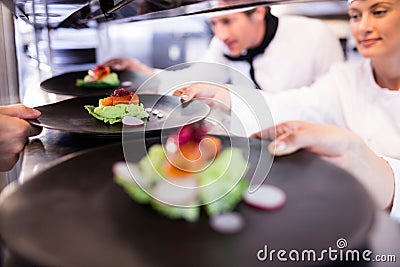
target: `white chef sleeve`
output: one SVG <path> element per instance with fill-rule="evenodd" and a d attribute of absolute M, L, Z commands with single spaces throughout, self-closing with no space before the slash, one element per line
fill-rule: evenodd
<path fill-rule="evenodd" d="M 249 88 L 244 88 L 235 86 L 231 86 L 231 110 L 230 133 L 239 136 L 248 136 L 254 133 L 273 126 L 274 124 L 267 100 L 269 94 L 260 90 Z"/>
<path fill-rule="evenodd" d="M 387 157 L 383 157 L 388 163 L 392 169 L 395 179 L 395 189 L 393 203 L 392 209 L 390 214 L 392 218 L 396 221 L 400 223 L 400 160 Z"/>

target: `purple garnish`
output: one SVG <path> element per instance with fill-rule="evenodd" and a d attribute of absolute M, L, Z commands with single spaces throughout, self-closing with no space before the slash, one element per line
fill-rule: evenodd
<path fill-rule="evenodd" d="M 127 95 L 130 95 L 131 93 L 130 91 L 123 88 L 119 89 L 114 90 L 113 94 L 111 96 L 119 97 Z"/>
<path fill-rule="evenodd" d="M 99 71 L 100 69 L 104 69 L 106 68 L 102 65 L 99 65 L 95 66 L 96 67 L 92 70 L 95 71 Z"/>
<path fill-rule="evenodd" d="M 174 135 L 174 138 L 178 140 L 178 145 L 182 145 L 189 142 L 189 141 L 200 142 L 207 132 L 207 130 L 203 125 L 202 123 L 196 123 L 192 124 L 186 125 L 181 128 L 178 133 Z"/>

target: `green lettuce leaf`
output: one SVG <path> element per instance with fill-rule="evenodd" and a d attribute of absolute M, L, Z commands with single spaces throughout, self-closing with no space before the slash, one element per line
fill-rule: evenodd
<path fill-rule="evenodd" d="M 149 148 L 148 153 L 148 154 L 141 159 L 138 164 L 139 170 L 142 172 L 143 176 L 150 180 L 150 181 L 155 182 L 161 179 L 164 179 L 161 177 L 162 171 L 162 166 L 165 160 L 166 160 L 166 156 L 163 149 L 161 145 L 154 145 Z"/>
<path fill-rule="evenodd" d="M 114 106 L 100 106 L 96 107 L 92 105 L 85 105 L 84 108 L 88 111 L 90 115 L 94 116 L 95 118 L 105 122 L 106 123 L 113 124 L 122 121 L 122 116 L 128 115 L 136 117 L 140 119 L 144 119 L 149 117 L 149 115 L 144 109 L 142 104 L 138 105 L 132 104 L 119 104 Z"/>
<path fill-rule="evenodd" d="M 120 82 L 117 74 L 113 72 L 113 73 L 110 74 L 106 76 L 106 77 L 99 81 L 90 81 L 91 77 L 90 75 L 86 75 L 83 79 L 77 79 L 76 81 L 76 85 L 80 87 L 86 87 L 90 88 L 101 87 L 118 87 Z"/>
<path fill-rule="evenodd" d="M 139 203 L 144 204 L 146 204 L 150 202 L 151 198 L 146 192 L 141 189 L 141 187 L 134 183 L 126 181 L 126 180 L 115 175 L 114 180 L 115 182 L 124 188 L 124 189 L 130 197 Z"/>
<path fill-rule="evenodd" d="M 210 203 L 205 205 L 205 209 L 208 215 L 210 216 L 215 215 L 224 211 L 228 211 L 233 210 L 242 199 L 245 192 L 248 188 L 249 184 L 250 183 L 246 180 L 243 179 L 238 182 L 234 188 L 221 198 Z"/>
<path fill-rule="evenodd" d="M 172 219 L 184 219 L 190 222 L 196 222 L 200 215 L 201 206 L 203 205 L 206 212 L 209 216 L 215 215 L 221 212 L 226 211 L 233 210 L 242 199 L 245 192 L 248 188 L 249 182 L 243 178 L 248 168 L 248 164 L 244 158 L 239 148 L 228 148 L 223 150 L 209 167 L 195 176 L 199 180 L 200 188 L 199 197 L 194 204 L 198 203 L 198 206 L 188 207 L 178 207 L 165 204 L 155 199 L 148 195 L 135 184 L 124 181 L 119 181 L 117 177 L 115 178 L 116 182 L 123 186 L 130 196 L 139 203 L 147 203 L 160 213 Z M 166 159 L 165 153 L 161 145 L 154 145 L 148 150 L 148 154 L 139 161 L 137 165 L 142 174 L 154 185 L 162 178 L 162 166 Z"/>
<path fill-rule="evenodd" d="M 201 203 L 206 203 L 205 208 L 209 215 L 214 215 L 223 211 L 233 210 L 237 204 L 241 201 L 244 193 L 248 187 L 248 181 L 243 179 L 248 168 L 248 164 L 243 157 L 242 152 L 237 148 L 229 148 L 222 151 L 218 157 L 214 161 L 206 170 L 197 174 L 203 190 L 200 191 L 200 195 Z"/>
<path fill-rule="evenodd" d="M 190 222 L 194 222 L 197 221 L 200 215 L 200 208 L 199 206 L 187 207 L 180 207 L 168 205 L 160 202 L 154 199 L 152 199 L 151 203 L 152 207 L 160 213 L 172 219 L 184 219 Z"/>

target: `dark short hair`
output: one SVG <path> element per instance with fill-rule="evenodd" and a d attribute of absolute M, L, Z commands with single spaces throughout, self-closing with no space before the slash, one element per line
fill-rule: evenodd
<path fill-rule="evenodd" d="M 256 8 L 255 8 L 242 12 L 244 13 L 248 16 L 249 16 L 255 12 Z M 271 12 L 271 8 L 268 6 L 264 6 L 266 11 L 266 14 L 269 14 Z"/>

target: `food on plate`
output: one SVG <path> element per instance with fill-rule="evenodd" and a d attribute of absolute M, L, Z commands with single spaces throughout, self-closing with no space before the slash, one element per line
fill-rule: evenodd
<path fill-rule="evenodd" d="M 144 125 L 144 121 L 140 119 L 133 116 L 126 115 L 122 118 L 122 122 L 124 125 L 131 126 L 140 126 Z"/>
<path fill-rule="evenodd" d="M 284 191 L 277 187 L 272 185 L 262 184 L 256 191 L 252 192 L 247 192 L 244 196 L 244 200 L 248 205 L 264 210 L 273 210 L 277 209 L 281 207 L 285 204 L 286 200 L 286 195 Z"/>
<path fill-rule="evenodd" d="M 82 79 L 77 79 L 76 81 L 76 85 L 80 87 L 118 87 L 120 82 L 117 73 L 111 71 L 110 67 L 105 67 L 101 65 L 97 65 L 94 69 L 89 70 L 87 75 Z"/>
<path fill-rule="evenodd" d="M 209 221 L 209 224 L 211 228 L 217 232 L 225 234 L 233 234 L 241 231 L 244 226 L 244 221 L 243 217 L 240 213 L 228 211 L 229 212 L 224 212 L 217 215 L 211 217 Z"/>
<path fill-rule="evenodd" d="M 139 98 L 137 94 L 133 92 L 123 89 L 116 89 L 118 90 L 114 90 L 113 94 L 105 98 L 99 100 L 99 105 L 104 106 L 114 106 L 120 104 L 133 104 L 138 105 L 139 103 Z"/>
<path fill-rule="evenodd" d="M 110 124 L 121 122 L 124 116 L 130 116 L 135 117 L 139 119 L 145 119 L 149 117 L 149 114 L 146 112 L 142 103 L 139 103 L 139 97 L 136 93 L 123 89 L 117 89 L 108 97 L 99 100 L 99 105 L 96 107 L 92 105 L 84 105 L 85 109 L 93 116 L 98 119 Z M 137 122 L 135 125 L 139 125 Z"/>
<path fill-rule="evenodd" d="M 220 139 L 214 136 L 207 135 L 205 128 L 201 123 L 190 124 L 182 127 L 178 132 L 170 136 L 164 145 L 154 145 L 150 147 L 147 154 L 138 163 L 126 162 L 118 162 L 113 165 L 114 180 L 123 187 L 128 194 L 137 202 L 150 205 L 160 213 L 170 218 L 177 219 L 181 218 L 192 222 L 198 220 L 202 206 L 209 217 L 233 210 L 242 199 L 244 194 L 248 187 L 248 181 L 243 178 L 249 166 L 238 148 L 223 148 Z"/>

